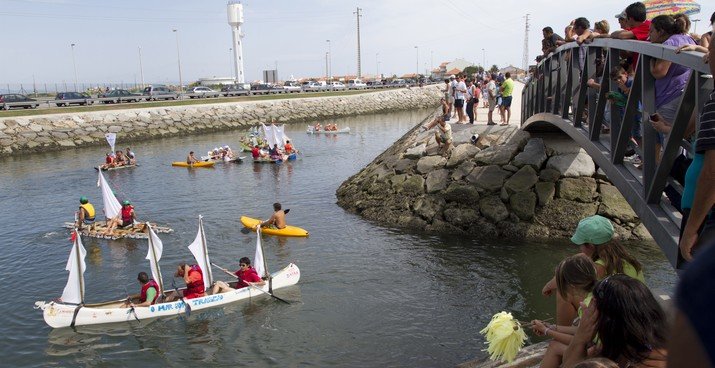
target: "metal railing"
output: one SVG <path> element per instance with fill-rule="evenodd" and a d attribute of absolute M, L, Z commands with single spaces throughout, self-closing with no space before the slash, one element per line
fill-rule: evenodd
<path fill-rule="evenodd" d="M 523 129 L 532 131 L 557 128 L 567 134 L 583 147 L 623 195 L 665 254 L 672 265 L 677 268 L 682 264 L 678 249 L 681 215 L 666 198 L 664 191 L 667 185 L 682 195 L 682 186 L 670 174 L 674 163 L 683 150 L 690 151 L 690 143 L 684 139 L 691 115 L 697 109 L 697 116 L 713 88 L 708 66 L 702 62 L 702 54 L 691 52 L 676 54 L 673 47 L 631 40 L 598 39 L 582 48 L 575 43 L 565 44 L 543 59 L 536 67 L 534 75 L 523 91 L 521 120 Z M 649 70 L 653 59 L 664 60 L 690 68 L 692 72 L 682 93 L 671 131 L 660 152 L 658 152 L 658 133 L 648 121 L 649 115 L 655 113 L 655 79 Z M 617 108 L 610 108 L 610 116 L 606 116 L 608 104 L 607 93 L 618 91 L 618 86 L 609 76 L 611 69 L 619 64 L 621 53 L 638 53 L 634 80 L 622 115 Z M 642 114 L 642 141 L 635 144 L 632 138 L 632 129 L 638 113 Z M 623 161 L 627 151 L 633 149 L 642 159 L 642 167 Z M 601 87 L 592 89 L 586 84 L 592 77 Z M 603 71 L 600 77 L 596 77 L 597 62 L 602 63 Z M 604 129 L 604 118 L 610 118 L 610 133 Z M 583 50 L 585 59 L 579 60 L 579 55 Z"/>

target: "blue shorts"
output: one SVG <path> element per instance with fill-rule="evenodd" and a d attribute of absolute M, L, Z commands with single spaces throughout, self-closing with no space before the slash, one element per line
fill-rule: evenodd
<path fill-rule="evenodd" d="M 95 220 L 94 218 L 90 219 L 85 219 L 87 218 L 83 219 L 83 223 L 86 224 L 92 224 L 96 221 Z"/>
<path fill-rule="evenodd" d="M 502 106 L 506 107 L 510 107 L 512 102 L 512 97 L 514 96 L 508 96 L 506 97 L 502 97 Z"/>

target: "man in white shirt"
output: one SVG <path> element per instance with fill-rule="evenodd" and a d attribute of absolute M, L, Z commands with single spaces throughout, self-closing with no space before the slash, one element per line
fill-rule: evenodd
<path fill-rule="evenodd" d="M 465 97 L 467 92 L 467 88 L 464 80 L 464 76 L 460 75 L 458 78 L 458 82 L 455 89 L 455 101 L 454 105 L 457 110 L 458 116 L 459 116 L 458 123 L 466 123 L 466 119 L 464 111 L 465 101 Z"/>
<path fill-rule="evenodd" d="M 488 103 L 489 107 L 488 116 L 488 121 L 487 125 L 497 125 L 493 120 L 493 112 L 496 106 L 497 89 L 495 80 L 494 80 L 496 76 L 493 74 L 489 76 L 489 81 L 486 88 L 488 93 Z"/>
<path fill-rule="evenodd" d="M 450 89 L 451 99 L 451 105 L 452 109 L 451 110 L 452 114 L 451 117 L 453 118 L 457 117 L 457 110 L 455 104 L 455 100 L 456 90 L 458 83 L 455 76 L 451 76 L 449 85 Z"/>

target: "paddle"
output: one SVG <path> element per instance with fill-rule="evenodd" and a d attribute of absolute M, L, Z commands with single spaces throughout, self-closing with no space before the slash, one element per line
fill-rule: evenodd
<path fill-rule="evenodd" d="M 190 305 L 187 303 L 178 289 L 173 278 L 172 279 L 172 288 L 173 286 L 175 292 L 178 296 L 180 300 L 184 303 L 185 307 L 185 313 L 187 318 L 189 318 L 190 317 L 191 309 Z"/>
<path fill-rule="evenodd" d="M 244 226 L 240 231 L 243 234 L 249 234 L 251 229 Z M 290 209 L 286 209 L 282 212 L 284 212 L 284 214 L 288 214 L 290 211 Z"/>
<path fill-rule="evenodd" d="M 228 270 L 213 263 L 210 263 L 214 266 L 226 273 L 230 275 L 239 280 L 239 282 L 243 281 L 248 285 L 257 289 L 262 292 L 267 294 L 272 297 L 282 302 L 287 304 L 291 304 L 292 303 L 288 301 L 276 296 L 273 294 L 268 292 L 257 286 L 250 283 L 244 281 L 238 276 Z"/>
<path fill-rule="evenodd" d="M 127 313 L 132 313 L 137 322 L 141 323 L 141 322 L 136 313 L 135 308 L 132 302 L 131 301 L 131 296 L 130 296 L 126 287 L 125 285 L 124 289 L 127 296 L 127 302 L 128 302 L 130 306 L 130 311 Z"/>

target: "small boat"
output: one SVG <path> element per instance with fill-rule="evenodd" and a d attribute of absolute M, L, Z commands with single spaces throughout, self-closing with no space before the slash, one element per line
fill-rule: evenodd
<path fill-rule="evenodd" d="M 308 134 L 349 134 L 350 132 L 350 128 L 348 127 L 343 128 L 336 130 L 327 130 L 329 131 L 323 130 L 318 130 L 316 131 L 313 126 L 308 126 L 308 128 L 306 132 Z"/>
<path fill-rule="evenodd" d="M 279 159 L 275 159 L 268 157 L 262 157 L 264 158 L 259 158 L 253 159 L 253 162 L 256 163 L 280 163 L 284 160 Z"/>
<path fill-rule="evenodd" d="M 276 229 L 265 227 L 261 227 L 261 232 L 265 234 L 272 235 L 291 237 L 309 237 L 309 232 L 299 227 L 287 225 L 284 229 Z M 262 220 L 248 217 L 243 215 L 240 220 L 244 227 L 248 228 L 255 231 L 254 227 L 263 221 Z"/>
<path fill-rule="evenodd" d="M 215 163 L 210 161 L 208 162 L 201 161 L 193 164 L 189 164 L 186 162 L 178 161 L 180 162 L 174 162 L 173 161 L 172 166 L 177 167 L 198 168 L 206 168 L 213 167 Z"/>
<path fill-rule="evenodd" d="M 201 158 L 203 162 L 212 162 L 216 164 L 229 163 L 242 163 L 245 158 L 245 156 L 236 156 L 231 158 L 225 159 L 227 158 L 219 158 L 215 159 L 209 156 L 202 156 Z"/>
<path fill-rule="evenodd" d="M 291 263 L 280 271 L 270 274 L 265 267 L 260 234 L 258 235 L 255 262 L 257 272 L 268 281 L 262 286 L 255 285 L 218 294 L 207 293 L 206 296 L 192 299 L 158 303 L 144 307 L 123 307 L 126 298 L 96 303 L 85 303 L 85 282 L 84 278 L 86 250 L 83 246 L 79 236 L 75 233 L 73 246 L 70 253 L 66 269 L 69 270 L 69 277 L 61 298 L 57 301 L 35 301 L 35 309 L 43 310 L 43 318 L 50 327 L 57 328 L 104 324 L 145 320 L 163 317 L 181 315 L 185 313 L 217 307 L 260 296 L 273 295 L 271 291 L 297 284 L 300 278 L 300 270 L 296 265 Z M 159 262 L 164 248 L 161 241 L 149 225 L 148 251 L 147 258 L 150 262 L 152 277 L 158 284 L 160 297 L 168 291 L 164 289 Z M 211 285 L 213 280 L 202 223 L 200 216 L 199 231 L 196 238 L 189 248 L 202 271 L 205 285 Z"/>
<path fill-rule="evenodd" d="M 124 165 L 112 167 L 104 167 L 104 165 L 102 165 L 94 168 L 96 169 L 94 170 L 109 171 L 124 169 L 129 168 L 134 168 L 140 165 L 136 164 L 132 164 L 130 165 Z"/>

